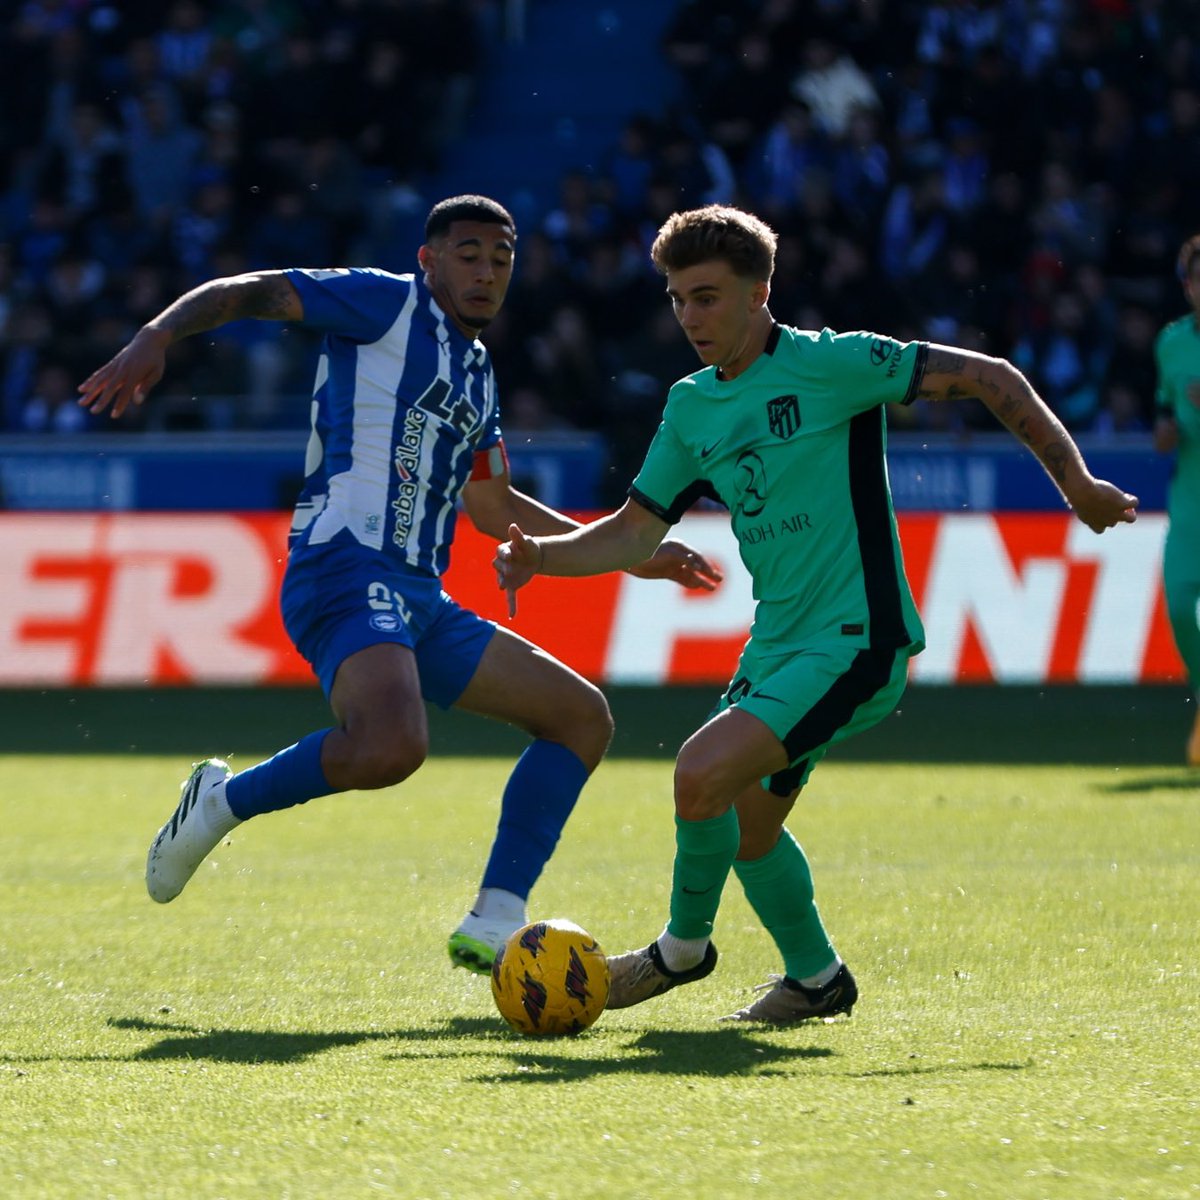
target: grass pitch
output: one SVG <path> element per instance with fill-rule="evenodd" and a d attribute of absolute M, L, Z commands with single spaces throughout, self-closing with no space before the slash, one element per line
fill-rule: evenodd
<path fill-rule="evenodd" d="M 779 963 L 731 878 L 716 934 L 723 958 L 713 977 L 638 1008 L 609 1013 L 577 1040 L 529 1041 L 507 1031 L 493 1009 L 487 980 L 449 969 L 443 942 L 476 888 L 508 760 L 436 758 L 402 789 L 326 800 L 250 823 L 219 848 L 178 901 L 160 908 L 146 897 L 141 877 L 148 840 L 171 809 L 186 759 L 79 756 L 1 757 L 0 941 L 0 1196 L 44 1199 L 202 1197 L 714 1198 L 779 1195 L 1101 1200 L 1200 1197 L 1200 899 L 1197 777 L 1167 768 L 968 766 L 824 763 L 791 824 L 811 855 L 825 919 L 863 991 L 853 1019 L 780 1030 L 718 1025 Z M 572 917 L 615 953 L 649 941 L 665 917 L 672 843 L 668 761 L 631 760 L 602 766 L 534 896 L 533 915 Z"/>

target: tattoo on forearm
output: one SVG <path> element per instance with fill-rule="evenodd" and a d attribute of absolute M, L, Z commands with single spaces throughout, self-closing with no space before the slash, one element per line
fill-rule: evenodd
<path fill-rule="evenodd" d="M 994 410 L 1005 425 L 1036 453 L 1053 479 L 1060 484 L 1065 481 L 1071 454 L 1059 435 L 1066 435 L 1056 417 L 1036 399 L 1036 393 L 1022 376 L 1020 393 L 1005 392 Z"/>
<path fill-rule="evenodd" d="M 1053 442 L 1046 446 L 1042 459 L 1047 470 L 1055 481 L 1061 484 L 1065 481 L 1067 473 L 1067 466 L 1070 457 L 1065 447 L 1060 442 Z"/>

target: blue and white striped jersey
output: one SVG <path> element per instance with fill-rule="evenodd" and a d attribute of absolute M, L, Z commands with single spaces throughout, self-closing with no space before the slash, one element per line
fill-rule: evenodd
<path fill-rule="evenodd" d="M 325 544 L 355 541 L 411 569 L 439 576 L 446 570 L 455 525 L 457 500 L 472 471 L 474 455 L 499 445 L 501 436 L 495 379 L 486 349 L 480 341 L 467 339 L 438 306 L 421 277 L 355 268 L 328 270 L 293 269 L 287 272 L 304 305 L 304 325 L 324 331 L 312 402 L 312 428 L 305 461 L 305 484 L 295 510 L 290 539 L 293 554 Z"/>

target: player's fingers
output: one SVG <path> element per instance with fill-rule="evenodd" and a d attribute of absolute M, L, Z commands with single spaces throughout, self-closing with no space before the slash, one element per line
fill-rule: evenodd
<path fill-rule="evenodd" d="M 506 589 L 508 601 L 508 614 L 510 619 L 515 618 L 517 611 L 517 588 L 510 586 Z"/>

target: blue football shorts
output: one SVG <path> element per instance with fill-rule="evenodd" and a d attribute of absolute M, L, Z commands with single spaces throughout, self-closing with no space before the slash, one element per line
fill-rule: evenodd
<path fill-rule="evenodd" d="M 408 569 L 364 548 L 345 546 L 324 546 L 292 553 L 281 588 L 281 610 L 286 631 L 299 653 L 310 663 L 328 698 L 339 666 L 350 656 L 372 645 L 389 643 L 407 646 L 415 653 L 424 698 L 443 708 L 452 708 L 472 678 L 497 626 L 456 603 L 441 587 L 441 579 Z"/>
<path fill-rule="evenodd" d="M 764 788 L 784 798 L 803 785 L 831 746 L 873 726 L 894 710 L 906 686 L 910 648 L 856 648 L 833 642 L 811 646 L 783 656 L 759 656 L 752 640 L 744 650 L 735 676 L 711 716 L 735 706 L 761 719 L 778 737 L 789 756 L 789 767 L 763 781 Z"/>

